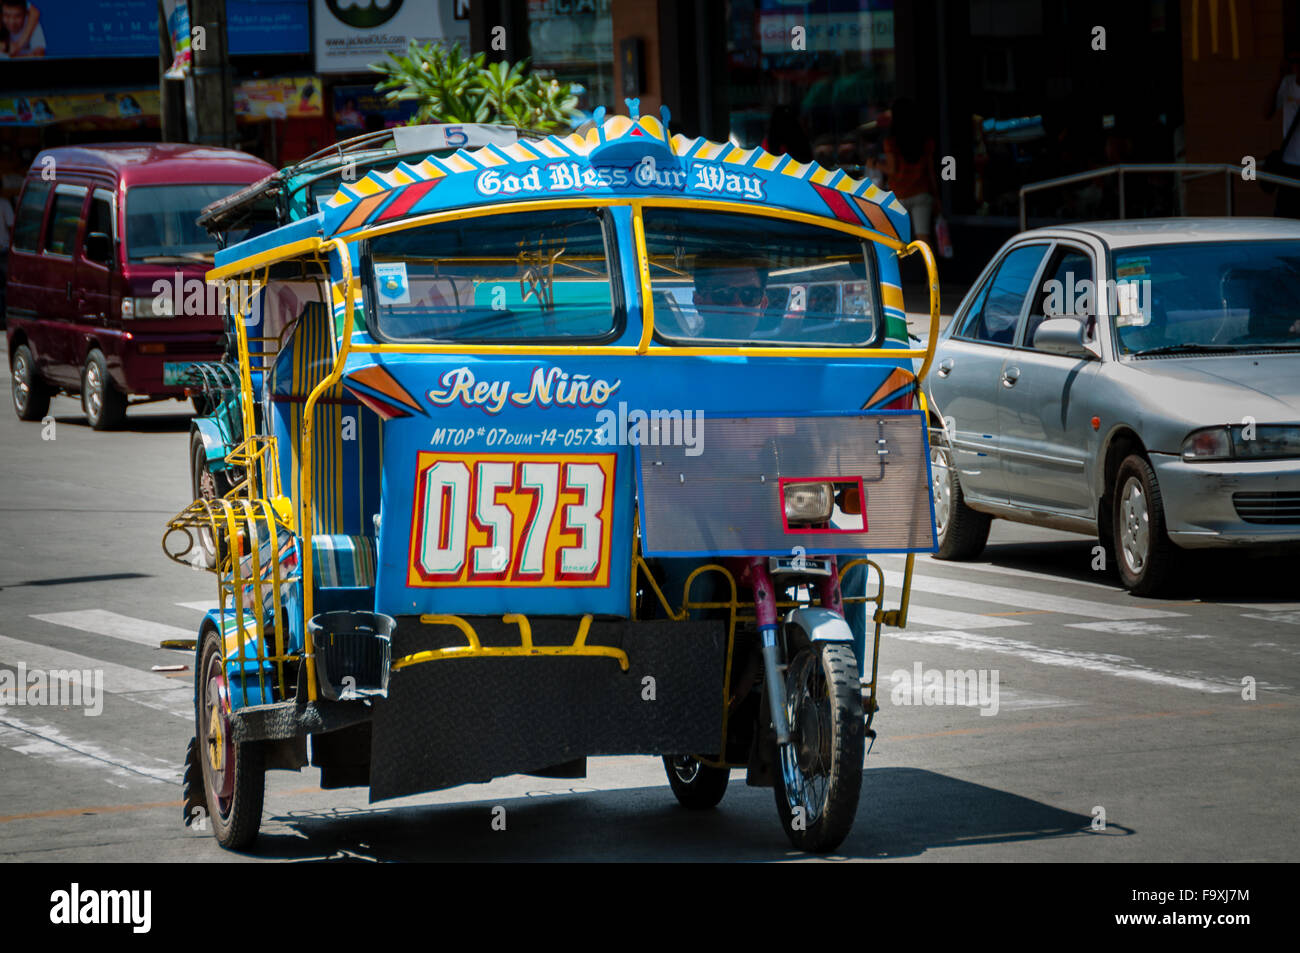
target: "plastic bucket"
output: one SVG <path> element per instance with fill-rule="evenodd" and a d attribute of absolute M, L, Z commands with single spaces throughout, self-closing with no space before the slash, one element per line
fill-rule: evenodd
<path fill-rule="evenodd" d="M 392 617 L 379 613 L 364 611 L 334 611 L 315 615 L 308 624 L 314 647 L 319 694 L 328 700 L 352 700 L 373 697 L 386 697 L 391 661 L 391 636 L 396 624 Z"/>

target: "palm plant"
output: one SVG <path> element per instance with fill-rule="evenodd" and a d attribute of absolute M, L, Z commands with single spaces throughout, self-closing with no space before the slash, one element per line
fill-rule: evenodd
<path fill-rule="evenodd" d="M 486 63 L 486 54 L 467 55 L 457 43 L 445 48 L 442 43 L 420 45 L 411 40 L 404 57 L 389 53 L 386 59 L 368 68 L 386 77 L 374 87 L 390 101 L 417 101 L 418 107 L 412 123 L 447 122 L 479 123 L 500 122 L 545 132 L 569 129 L 578 115 L 571 85 L 542 77 L 528 70 L 528 61 Z"/>

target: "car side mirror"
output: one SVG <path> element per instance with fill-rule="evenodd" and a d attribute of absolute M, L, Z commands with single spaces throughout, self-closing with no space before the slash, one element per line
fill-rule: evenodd
<path fill-rule="evenodd" d="M 84 257 L 88 260 L 111 268 L 113 257 L 113 242 L 110 235 L 100 232 L 91 232 L 86 235 L 84 241 Z"/>
<path fill-rule="evenodd" d="M 1083 321 L 1072 317 L 1046 319 L 1037 327 L 1031 344 L 1036 349 L 1069 357 L 1093 359 L 1100 357 L 1095 346 L 1085 340 L 1086 329 Z"/>

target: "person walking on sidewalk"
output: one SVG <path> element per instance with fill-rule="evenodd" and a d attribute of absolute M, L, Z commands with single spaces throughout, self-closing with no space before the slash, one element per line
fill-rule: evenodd
<path fill-rule="evenodd" d="M 908 98 L 900 98 L 892 105 L 889 132 L 884 141 L 883 169 L 886 177 L 886 185 L 908 211 L 913 238 L 933 246 L 934 224 L 938 203 L 938 187 L 934 169 L 934 140 L 926 134 L 915 102 Z"/>

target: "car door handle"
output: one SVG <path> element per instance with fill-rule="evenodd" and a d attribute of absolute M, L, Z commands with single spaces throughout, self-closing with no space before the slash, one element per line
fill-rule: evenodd
<path fill-rule="evenodd" d="M 954 361 L 950 358 L 946 358 L 939 363 L 937 371 L 938 376 L 945 379 L 951 372 L 954 366 Z"/>
<path fill-rule="evenodd" d="M 1012 366 L 1007 368 L 1003 371 L 1001 381 L 1003 386 L 1009 388 L 1014 387 L 1020 375 L 1020 368 Z"/>

